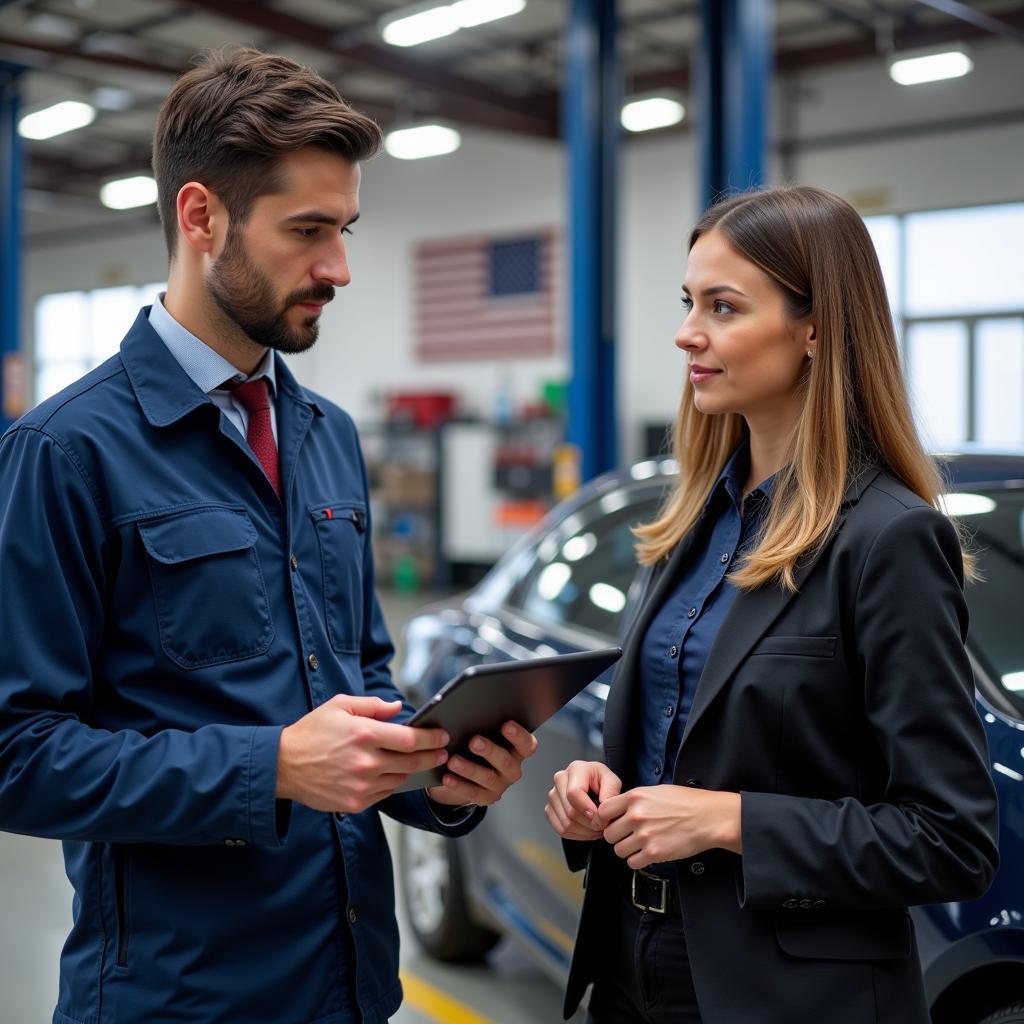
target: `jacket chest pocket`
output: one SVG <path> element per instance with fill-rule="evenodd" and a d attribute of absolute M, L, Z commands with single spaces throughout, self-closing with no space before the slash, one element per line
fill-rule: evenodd
<path fill-rule="evenodd" d="M 330 643 L 336 653 L 354 653 L 360 651 L 363 622 L 363 562 L 367 528 L 367 513 L 365 503 L 345 502 L 309 506 L 309 513 L 318 541 L 321 559 L 325 622 Z"/>
<path fill-rule="evenodd" d="M 191 669 L 261 655 L 268 649 L 275 633 L 265 585 L 255 547 L 258 534 L 245 510 L 218 507 L 195 509 L 136 525 L 147 553 L 161 644 L 164 653 L 182 668 Z"/>

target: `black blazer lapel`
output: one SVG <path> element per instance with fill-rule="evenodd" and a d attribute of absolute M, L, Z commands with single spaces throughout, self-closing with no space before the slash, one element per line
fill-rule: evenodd
<path fill-rule="evenodd" d="M 878 465 L 871 465 L 857 475 L 848 486 L 830 539 L 814 558 L 808 559 L 798 566 L 795 574 L 796 592 L 791 592 L 774 585 L 739 593 L 724 620 L 709 654 L 699 681 L 680 745 L 681 751 L 696 722 L 731 678 L 751 650 L 791 601 L 798 596 L 803 583 L 844 523 L 848 511 L 880 471 Z"/>

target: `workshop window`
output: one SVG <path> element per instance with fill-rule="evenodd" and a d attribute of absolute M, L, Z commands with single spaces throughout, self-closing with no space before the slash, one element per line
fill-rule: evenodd
<path fill-rule="evenodd" d="M 141 306 L 151 304 L 159 293 L 165 290 L 166 283 L 47 294 L 38 299 L 35 310 L 35 402 L 40 402 L 61 390 L 117 352 L 122 338 L 134 321 Z"/>

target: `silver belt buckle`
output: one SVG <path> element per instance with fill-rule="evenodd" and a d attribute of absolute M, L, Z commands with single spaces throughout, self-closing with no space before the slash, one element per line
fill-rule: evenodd
<path fill-rule="evenodd" d="M 633 870 L 631 882 L 631 898 L 634 906 L 643 911 L 663 914 L 667 913 L 668 901 L 668 886 L 669 880 L 661 876 L 645 872 L 641 870 Z M 659 883 L 660 889 L 660 898 L 659 905 L 650 905 L 640 902 L 637 897 L 637 876 L 642 876 L 646 879 Z"/>

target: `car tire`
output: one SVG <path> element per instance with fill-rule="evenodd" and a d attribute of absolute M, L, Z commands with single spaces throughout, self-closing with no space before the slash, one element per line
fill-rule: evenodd
<path fill-rule="evenodd" d="M 479 961 L 497 944 L 501 936 L 473 920 L 469 913 L 458 841 L 430 832 L 405 827 L 400 830 L 399 849 L 399 868 L 402 900 L 407 919 L 418 942 L 427 954 L 444 962 L 466 963 Z"/>
<path fill-rule="evenodd" d="M 978 1024 L 1024 1024 L 1024 1003 L 1015 1003 L 999 1010 L 983 1018 Z"/>

